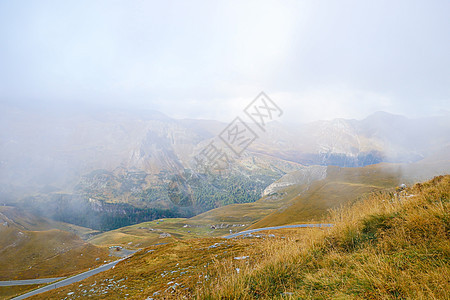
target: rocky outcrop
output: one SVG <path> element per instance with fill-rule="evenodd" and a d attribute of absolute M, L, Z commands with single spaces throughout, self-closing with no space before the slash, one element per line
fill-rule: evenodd
<path fill-rule="evenodd" d="M 297 171 L 292 172 L 285 175 L 281 178 L 270 185 L 264 190 L 262 196 L 272 195 L 276 193 L 281 190 L 293 185 L 304 185 L 309 186 L 312 182 L 326 178 L 327 167 L 321 166 L 309 166 Z"/>

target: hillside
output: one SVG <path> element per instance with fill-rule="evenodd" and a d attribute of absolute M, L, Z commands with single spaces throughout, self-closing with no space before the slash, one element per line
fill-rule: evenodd
<path fill-rule="evenodd" d="M 228 124 L 209 120 L 177 120 L 155 111 L 107 111 L 91 114 L 80 112 L 38 111 L 3 105 L 0 110 L 0 127 L 9 129 L 0 135 L 1 150 L 0 179 L 0 193 L 12 198 L 30 193 L 56 191 L 66 193 L 74 191 L 75 187 L 85 190 L 95 189 L 96 185 L 92 185 L 92 172 L 106 171 L 112 178 L 110 188 L 119 187 L 117 191 L 125 196 L 116 198 L 122 201 L 132 194 L 133 188 L 141 184 L 132 177 L 136 175 L 148 184 L 161 184 L 165 173 L 172 175 L 195 169 L 194 159 Z M 382 162 L 410 162 L 419 160 L 449 144 L 448 132 L 450 125 L 446 117 L 411 119 L 382 112 L 378 112 L 362 120 L 337 119 L 329 121 L 320 121 L 292 126 L 275 122 L 269 123 L 265 132 L 246 151 L 246 156 L 259 158 L 263 153 L 274 161 L 273 166 L 277 167 L 277 161 L 286 161 L 303 165 L 335 165 L 343 167 L 356 167 Z M 242 166 L 245 162 L 235 161 L 235 165 Z M 107 196 L 111 189 L 103 191 Z"/>
<path fill-rule="evenodd" d="M 306 222 L 319 222 L 329 209 L 338 207 L 343 204 L 352 202 L 367 193 L 397 186 L 402 178 L 399 165 L 390 164 L 379 164 L 358 168 L 324 167 L 325 172 L 320 176 L 314 175 L 305 177 L 301 171 L 296 171 L 287 175 L 267 188 L 263 197 L 254 203 L 229 205 L 212 210 L 189 219 L 195 221 L 207 221 L 212 224 L 219 223 L 242 224 L 256 228 Z M 289 177 L 290 182 L 284 178 Z M 301 176 L 295 179 L 294 176 Z"/>
<path fill-rule="evenodd" d="M 348 168 L 312 166 L 288 173 L 265 189 L 262 198 L 253 203 L 233 204 L 211 210 L 191 218 L 167 218 L 162 222 L 156 221 L 140 223 L 99 234 L 90 240 L 93 244 L 105 246 L 118 245 L 134 248 L 143 247 L 164 242 L 194 238 L 211 237 L 219 237 L 234 232 L 250 229 L 291 224 L 320 222 L 325 218 L 329 210 L 350 203 L 354 202 L 371 193 L 388 188 L 393 188 L 403 183 L 410 183 L 430 178 L 430 174 L 445 174 L 450 168 L 448 161 L 444 159 L 436 162 L 432 161 L 409 164 L 380 164 L 357 168 Z"/>
<path fill-rule="evenodd" d="M 401 178 L 400 168 L 396 165 L 384 164 L 379 164 L 358 168 L 343 168 L 330 166 L 327 170 L 327 174 L 325 179 L 313 182 L 305 192 L 294 197 L 288 203 L 252 225 L 250 228 L 258 228 L 291 224 L 309 222 L 317 222 L 323 219 L 324 215 L 331 209 L 353 202 L 367 194 L 385 189 L 394 187 L 400 184 Z M 287 189 L 284 193 L 290 193 Z"/>
<path fill-rule="evenodd" d="M 312 239 L 311 245 L 305 248 L 293 247 L 286 247 L 269 260 L 260 262 L 236 276 L 230 270 L 198 294 L 208 299 L 231 298 L 243 299 L 280 297 L 284 294 L 295 298 L 338 299 L 448 299 L 450 295 L 450 263 L 450 225 L 448 217 L 450 210 L 450 175 L 436 177 L 430 181 L 397 193 L 389 192 L 378 193 L 350 207 L 334 211 L 331 216 L 336 226 L 321 237 Z"/>
<path fill-rule="evenodd" d="M 379 112 L 360 120 L 337 119 L 296 125 L 270 122 L 263 133 L 255 124 L 248 124 L 259 136 L 239 157 L 217 137 L 228 124 L 209 120 L 177 120 L 155 111 L 101 111 L 91 114 L 53 110 L 30 110 L 6 105 L 0 111 L 0 126 L 7 128 L 0 136 L 0 203 L 28 209 L 34 214 L 64 222 L 103 231 L 162 218 L 187 218 L 230 204 L 252 203 L 260 199 L 266 188 L 284 176 L 310 168 L 325 168 L 329 165 L 344 167 L 360 167 L 381 162 L 409 163 L 429 158 L 449 145 L 449 118 L 440 116 L 420 119 L 409 119 L 402 116 Z M 197 157 L 213 142 L 221 142 L 215 146 L 229 157 L 231 164 L 222 176 L 204 171 L 204 165 L 195 163 Z M 253 205 L 236 206 L 247 211 L 242 223 L 252 223 L 279 208 L 269 200 L 263 210 Z M 234 217 L 225 213 L 230 220 Z M 442 173 L 429 172 L 433 175 Z"/>
<path fill-rule="evenodd" d="M 0 250 L 0 265 L 2 265 L 0 272 L 0 280 L 23 279 L 28 279 L 52 277 L 66 276 L 85 269 L 91 268 L 101 263 L 105 260 L 111 260 L 108 256 L 108 251 L 94 246 L 81 240 L 79 237 L 71 233 L 55 229 L 43 231 L 21 231 L 11 228 L 1 229 Z"/>
<path fill-rule="evenodd" d="M 0 266 L 0 280 L 25 279 L 66 276 L 100 264 L 105 260 L 110 260 L 107 250 L 92 245 L 82 240 L 76 233 L 87 236 L 93 233 L 92 230 L 50 220 L 30 214 L 12 207 L 0 207 Z"/>
<path fill-rule="evenodd" d="M 219 236 L 228 233 L 228 229 L 212 229 L 210 224 L 202 222 L 195 222 L 191 219 L 179 218 L 171 218 L 167 219 L 161 219 L 157 220 L 124 227 L 114 230 L 105 232 L 97 235 L 90 239 L 89 242 L 95 245 L 102 246 L 108 246 L 121 245 L 128 248 L 142 248 L 157 244 L 165 243 L 196 238 L 211 237 Z"/>
<path fill-rule="evenodd" d="M 449 298 L 450 244 L 448 215 L 450 211 L 450 175 L 437 177 L 432 180 L 398 192 L 384 191 L 372 194 L 350 206 L 343 207 L 332 212 L 328 219 L 336 225 L 332 229 L 290 230 L 267 232 L 245 238 L 228 240 L 216 239 L 197 239 L 146 248 L 127 260 L 118 264 L 115 268 L 92 277 L 82 282 L 36 296 L 32 299 L 66 298 L 71 299 L 89 294 L 94 297 L 113 299 L 129 298 L 142 299 L 149 297 L 155 299 L 193 297 L 204 299 L 267 299 L 280 298 L 333 299 L 390 299 L 394 298 L 409 299 L 445 299 Z"/>
<path fill-rule="evenodd" d="M 7 206 L 0 206 L 0 223 L 4 224 L 4 226 L 13 227 L 19 230 L 34 231 L 40 231 L 54 229 L 58 229 L 73 233 L 83 238 L 86 238 L 91 235 L 98 232 L 89 228 L 78 226 L 72 224 L 61 222 L 56 221 L 46 218 L 32 214 L 30 212 L 13 207 Z"/>

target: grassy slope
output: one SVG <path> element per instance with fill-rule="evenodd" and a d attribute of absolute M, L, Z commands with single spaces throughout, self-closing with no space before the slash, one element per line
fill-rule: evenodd
<path fill-rule="evenodd" d="M 307 189 L 307 185 L 296 185 L 285 188 L 282 192 L 275 195 L 264 196 L 254 203 L 238 204 L 229 205 L 208 211 L 192 218 L 190 220 L 194 222 L 207 222 L 211 224 L 223 223 L 238 224 L 245 224 L 246 227 L 260 220 L 278 209 L 287 205 L 297 195 L 303 192 Z"/>
<path fill-rule="evenodd" d="M 2 267 L 0 270 L 0 280 L 27 279 L 64 276 L 100 264 L 103 260 L 108 259 L 108 251 L 94 246 L 82 240 L 75 234 L 56 229 L 43 231 L 20 231 L 12 227 L 0 229 L 0 264 Z M 97 262 L 96 258 L 101 258 Z"/>
<path fill-rule="evenodd" d="M 176 240 L 184 239 L 196 236 L 196 230 L 191 228 L 184 228 L 187 219 L 179 218 L 173 218 L 169 219 L 165 219 L 162 221 L 157 220 L 124 227 L 112 231 L 108 231 L 98 235 L 89 240 L 92 244 L 105 246 L 120 245 L 132 248 L 143 248 L 155 244 L 172 242 Z M 168 233 L 171 235 L 167 237 L 160 237 L 164 233 Z M 191 230 L 191 234 L 187 232 Z"/>
<path fill-rule="evenodd" d="M 152 245 L 196 238 L 217 237 L 229 234 L 230 228 L 234 232 L 239 231 L 246 227 L 241 226 L 235 227 L 211 229 L 211 225 L 218 223 L 211 220 L 205 220 L 178 218 L 166 218 L 168 219 L 150 221 L 120 228 L 112 231 L 108 231 L 97 235 L 88 240 L 92 244 L 100 246 L 108 246 L 121 245 L 130 248 L 139 248 L 148 247 Z M 160 236 L 165 233 L 171 234 L 169 236 Z"/>
<path fill-rule="evenodd" d="M 82 237 L 86 237 L 91 234 L 95 234 L 97 231 L 87 228 L 67 223 L 55 221 L 45 218 L 37 216 L 17 208 L 9 206 L 0 206 L 0 222 L 2 223 L 7 222 L 9 226 L 21 230 L 36 231 L 40 231 L 54 229 L 58 229 L 74 233 Z"/>
<path fill-rule="evenodd" d="M 381 192 L 371 195 L 349 207 L 344 207 L 332 212 L 331 217 L 336 226 L 329 229 L 299 229 L 279 231 L 272 231 L 277 237 L 224 240 L 208 238 L 180 241 L 144 249 L 131 258 L 118 264 L 115 268 L 75 284 L 36 296 L 32 299 L 46 299 L 63 298 L 72 293 L 68 299 L 90 295 L 94 298 L 122 299 L 126 297 L 133 299 L 143 299 L 150 297 L 157 299 L 169 298 L 244 299 L 302 298 L 313 299 L 386 299 L 402 298 L 412 299 L 449 298 L 450 279 L 450 225 L 448 216 L 450 212 L 450 175 L 421 185 L 417 185 L 397 196 L 388 192 Z M 244 255 L 249 257 L 240 261 L 232 258 Z M 216 243 L 221 243 L 216 247 L 210 247 Z"/>
<path fill-rule="evenodd" d="M 106 260 L 110 260 L 107 250 L 92 245 L 82 240 L 77 234 L 87 236 L 95 232 L 93 230 L 61 222 L 57 222 L 44 218 L 39 217 L 13 207 L 1 206 L 0 213 L 0 280 L 13 280 L 67 276 L 100 265 Z M 7 298 L 19 293 L 36 288 L 36 284 L 28 286 L 0 287 L 0 299 Z"/>
<path fill-rule="evenodd" d="M 10 299 L 18 295 L 23 294 L 30 291 L 43 286 L 44 285 L 19 285 L 15 286 L 4 286 L 0 287 L 0 299 Z"/>
<path fill-rule="evenodd" d="M 329 167 L 327 179 L 316 182 L 305 192 L 308 186 L 302 185 L 290 186 L 277 195 L 266 196 L 253 203 L 235 204 L 222 207 L 209 211 L 189 219 L 166 219 L 162 222 L 155 221 L 142 223 L 99 234 L 90 240 L 93 244 L 105 246 L 118 245 L 140 248 L 155 244 L 201 237 L 216 237 L 228 234 L 230 229 L 234 232 L 249 228 L 257 228 L 305 222 L 317 222 L 329 209 L 354 200 L 366 193 L 372 192 L 388 187 L 393 187 L 398 184 L 400 176 L 396 165 L 382 164 L 361 168 L 347 168 Z M 210 225 L 222 223 L 240 226 L 211 230 Z M 160 238 L 162 232 L 170 233 L 172 237 Z M 187 224 L 192 227 L 182 227 Z M 152 227 L 153 231 L 146 229 Z"/>
<path fill-rule="evenodd" d="M 101 273 L 83 281 L 75 284 L 35 296 L 31 299 L 58 299 L 66 297 L 69 293 L 73 293 L 68 299 L 88 296 L 94 299 L 145 299 L 149 298 L 160 299 L 182 297 L 189 299 L 195 296 L 196 289 L 200 289 L 221 271 L 216 266 L 220 266 L 219 262 L 226 262 L 229 267 L 244 269 L 252 263 L 264 259 L 266 244 L 264 239 L 239 239 L 227 240 L 216 238 L 202 238 L 175 242 L 163 245 L 149 247 L 137 253 L 131 258 L 116 265 L 114 269 Z M 286 240 L 281 238 L 295 233 L 297 241 L 300 233 L 295 230 L 287 230 L 283 232 L 272 232 L 279 237 L 269 239 L 278 242 Z M 241 257 L 249 254 L 253 255 L 249 258 L 238 260 L 233 257 Z M 311 229 L 317 231 L 322 229 Z"/>
<path fill-rule="evenodd" d="M 45 219 L 11 207 L 0 207 L 0 280 L 27 279 L 64 276 L 99 264 L 108 258 L 108 251 L 97 247 L 85 242 L 77 234 L 88 234 L 93 233 L 90 229 Z"/>
<path fill-rule="evenodd" d="M 198 294 L 203 298 L 238 298 L 242 299 L 267 298 L 281 298 L 282 293 L 288 292 L 295 298 L 322 299 L 450 299 L 450 293 L 450 175 L 438 177 L 424 184 L 419 184 L 408 190 L 397 195 L 393 193 L 380 193 L 358 203 L 351 207 L 334 211 L 333 216 L 335 227 L 307 247 L 303 248 L 288 246 L 267 261 L 263 261 L 237 276 L 233 276 L 231 271 L 222 273 L 221 280 L 212 284 Z"/>
<path fill-rule="evenodd" d="M 306 192 L 292 198 L 288 204 L 271 213 L 254 224 L 249 228 L 258 228 L 308 222 L 316 222 L 320 221 L 329 209 L 335 208 L 347 203 L 352 203 L 365 194 L 381 190 L 390 187 L 394 187 L 399 184 L 401 175 L 398 166 L 387 164 L 377 164 L 359 168 L 350 168 L 328 167 L 326 179 L 314 182 Z"/>
<path fill-rule="evenodd" d="M 161 222 L 157 220 L 137 224 L 102 233 L 95 236 L 89 240 L 92 244 L 103 246 L 121 245 L 131 248 L 138 248 L 147 247 L 154 244 L 172 242 L 172 241 L 208 237 L 219 237 L 230 233 L 230 229 L 234 232 L 240 231 L 272 212 L 289 201 L 292 197 L 286 195 L 281 198 L 264 197 L 254 203 L 242 204 L 234 204 L 212 210 L 189 219 L 181 218 L 168 218 Z M 230 227 L 224 228 L 211 229 L 211 225 L 218 225 L 223 223 L 231 225 Z M 290 193 L 293 195 L 297 194 L 302 187 L 290 187 Z M 170 237 L 160 238 L 161 233 L 170 233 Z"/>

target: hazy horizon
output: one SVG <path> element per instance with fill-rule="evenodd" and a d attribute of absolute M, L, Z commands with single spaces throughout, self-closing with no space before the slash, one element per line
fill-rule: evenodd
<path fill-rule="evenodd" d="M 148 117 L 153 114 L 160 114 L 174 120 L 181 120 L 216 121 L 225 124 L 230 122 L 236 117 L 242 117 L 244 122 L 251 124 L 253 122 L 246 117 L 242 110 L 237 110 L 236 116 L 229 116 L 229 119 L 224 118 L 220 118 L 196 116 L 182 116 L 165 112 L 157 109 L 149 108 L 142 109 L 134 107 L 126 107 L 102 105 L 90 105 L 73 103 L 61 105 L 61 104 L 49 102 L 41 102 L 32 104 L 25 102 L 20 103 L 16 102 L 8 102 L 4 101 L 0 106 L 3 110 L 0 114 L 9 114 L 12 112 L 25 112 L 50 117 L 86 116 L 91 115 L 92 117 L 99 116 L 103 114 L 120 114 L 124 113 L 133 116 Z M 384 113 L 413 120 L 417 120 L 426 118 L 443 117 L 450 115 L 450 111 L 443 109 L 432 114 L 410 115 L 399 113 L 395 113 L 385 110 L 381 110 L 369 112 L 365 115 L 361 115 L 354 117 L 351 116 L 347 117 L 333 116 L 315 119 L 300 119 L 294 120 L 285 118 L 284 114 L 279 118 L 268 122 L 278 122 L 288 126 L 291 125 L 297 125 L 311 123 L 319 121 L 332 121 L 337 119 L 352 120 L 356 120 L 361 121 L 379 113 Z"/>
<path fill-rule="evenodd" d="M 33 107 L 58 106 L 70 108 L 156 110 L 174 118 L 213 119 L 228 122 L 238 114 L 263 90 L 284 110 L 283 122 L 307 122 L 320 119 L 349 118 L 360 119 L 378 110 L 413 117 L 434 115 L 450 111 L 450 41 L 450 21 L 447 15 L 450 5 L 447 1 L 420 2 L 416 1 L 380 1 L 373 3 L 354 1 L 327 2 L 303 1 L 260 1 L 180 2 L 70 1 L 66 2 L 42 1 L 24 4 L 14 1 L 3 1 L 0 5 L 0 103 L 13 103 Z"/>

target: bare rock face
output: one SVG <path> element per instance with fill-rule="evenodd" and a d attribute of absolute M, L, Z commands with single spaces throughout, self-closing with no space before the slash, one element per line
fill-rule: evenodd
<path fill-rule="evenodd" d="M 265 189 L 262 196 L 271 195 L 287 187 L 294 185 L 303 185 L 308 186 L 314 181 L 324 179 L 326 176 L 327 171 L 327 167 L 323 166 L 309 166 L 297 171 L 292 172 L 285 175 L 281 178 L 270 185 Z"/>

